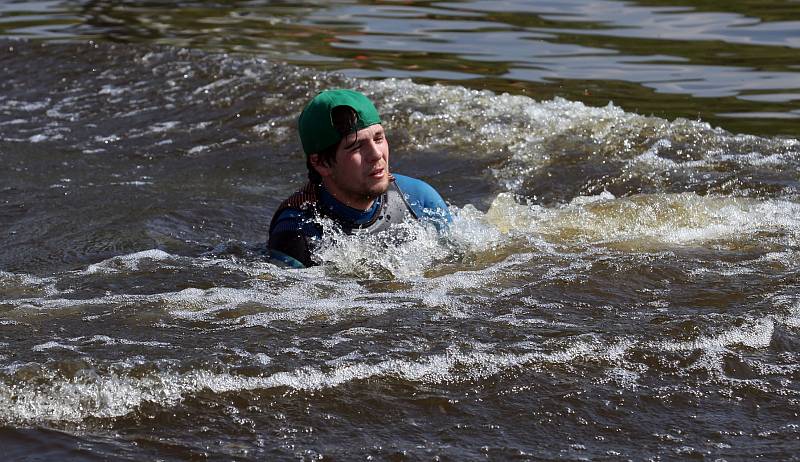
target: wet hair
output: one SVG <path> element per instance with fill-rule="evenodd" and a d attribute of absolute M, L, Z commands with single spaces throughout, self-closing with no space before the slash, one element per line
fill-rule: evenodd
<path fill-rule="evenodd" d="M 356 144 L 357 138 L 348 136 L 357 132 L 358 117 L 354 109 L 348 106 L 336 106 L 331 111 L 331 120 L 334 128 L 340 133 L 342 137 L 340 141 L 316 153 L 321 164 L 328 166 L 335 164 L 336 158 L 336 153 L 340 145 L 347 142 L 351 145 Z M 307 159 L 308 178 L 313 184 L 317 184 L 321 183 L 322 179 L 318 172 L 314 168 L 309 159 Z"/>

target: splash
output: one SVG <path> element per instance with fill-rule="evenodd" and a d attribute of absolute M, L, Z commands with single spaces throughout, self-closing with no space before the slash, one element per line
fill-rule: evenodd
<path fill-rule="evenodd" d="M 756 243 L 760 238 L 771 236 L 785 243 L 796 244 L 800 225 L 800 205 L 793 202 L 775 200 L 761 201 L 750 199 L 713 196 L 701 196 L 693 193 L 644 195 L 616 198 L 607 193 L 595 197 L 579 198 L 564 206 L 548 208 L 537 205 L 524 205 L 517 202 L 512 195 L 503 193 L 497 196 L 486 216 L 487 221 L 506 234 L 533 234 L 550 241 L 570 245 L 607 245 L 620 246 L 632 250 L 674 246 L 703 245 L 726 242 L 733 247 L 748 242 Z"/>
<path fill-rule="evenodd" d="M 435 261 L 446 255 L 446 249 L 440 242 L 436 229 L 432 225 L 428 225 L 412 220 L 408 220 L 392 227 L 389 231 L 376 234 L 356 233 L 352 235 L 345 235 L 330 223 L 323 227 L 325 233 L 316 255 L 322 263 L 338 274 L 368 278 L 380 278 L 393 277 L 406 278 L 421 274 Z"/>
<path fill-rule="evenodd" d="M 523 195 L 545 203 L 565 203 L 580 195 L 596 195 L 607 189 L 619 196 L 643 193 L 714 192 L 747 196 L 783 196 L 796 193 L 795 178 L 786 173 L 797 168 L 800 157 L 799 140 L 733 134 L 700 121 L 677 119 L 673 121 L 627 112 L 611 103 L 604 107 L 593 107 L 559 98 L 548 101 L 537 101 L 522 95 L 497 94 L 490 91 L 472 90 L 457 86 L 423 85 L 406 80 L 387 79 L 379 82 L 357 82 L 357 86 L 380 103 L 393 132 L 403 134 L 403 140 L 416 154 L 446 150 L 469 163 L 489 170 L 501 190 Z"/>

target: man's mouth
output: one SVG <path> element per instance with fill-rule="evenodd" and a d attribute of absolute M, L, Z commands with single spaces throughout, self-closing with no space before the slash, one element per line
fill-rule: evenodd
<path fill-rule="evenodd" d="M 369 175 L 370 177 L 378 179 L 383 178 L 385 175 L 385 168 L 380 168 L 372 171 Z"/>

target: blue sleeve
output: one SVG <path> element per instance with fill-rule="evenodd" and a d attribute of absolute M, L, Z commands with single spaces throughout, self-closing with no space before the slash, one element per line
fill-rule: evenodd
<path fill-rule="evenodd" d="M 403 175 L 393 174 L 395 181 L 407 200 L 410 207 L 420 220 L 433 223 L 439 231 L 443 231 L 453 221 L 447 205 L 439 194 L 432 186 L 421 180 L 409 177 Z"/>
<path fill-rule="evenodd" d="M 283 210 L 277 218 L 274 227 L 270 230 L 271 234 L 274 233 L 292 231 L 301 231 L 306 235 L 316 237 L 322 236 L 320 230 L 306 219 L 304 214 L 299 210 L 289 208 L 284 210 Z"/>
<path fill-rule="evenodd" d="M 278 250 L 274 249 L 269 249 L 269 261 L 274 264 L 280 267 L 288 268 L 301 269 L 306 268 L 306 266 L 298 260 Z"/>
<path fill-rule="evenodd" d="M 312 223 L 305 219 L 304 215 L 300 210 L 286 209 L 279 214 L 270 232 L 268 245 L 270 258 L 273 263 L 294 268 L 301 268 L 314 265 L 311 259 L 311 250 L 308 245 L 309 238 L 315 238 L 321 236 L 321 230 Z"/>

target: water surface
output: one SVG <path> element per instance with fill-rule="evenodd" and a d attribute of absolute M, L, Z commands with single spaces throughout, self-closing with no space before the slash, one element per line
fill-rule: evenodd
<path fill-rule="evenodd" d="M 627 110 L 672 119 L 679 117 L 703 120 L 737 132 L 796 136 L 800 107 L 800 80 L 798 54 L 800 43 L 800 14 L 795 1 L 779 0 L 762 2 L 732 1 L 722 5 L 701 1 L 516 1 L 406 2 L 384 1 L 271 2 L 267 1 L 183 2 L 178 9 L 171 2 L 99 1 L 39 1 L 6 4 L 0 11 L 0 30 L 3 35 L 51 40 L 91 39 L 129 43 L 165 44 L 208 50 L 258 55 L 320 69 L 338 70 L 355 77 L 408 77 L 420 82 L 438 82 L 548 99 L 559 96 L 601 107 L 610 101 Z"/>
<path fill-rule="evenodd" d="M 725 104 L 753 109 L 748 92 L 774 96 L 794 92 L 797 84 L 765 77 L 797 72 L 788 58 L 758 69 L 763 81 L 743 79 L 745 66 L 722 65 L 732 78 L 719 87 L 690 86 L 680 72 L 659 81 L 646 70 L 676 66 L 712 81 L 695 66 L 719 66 L 705 47 L 713 42 L 725 53 L 790 53 L 796 16 L 788 3 L 604 2 L 524 5 L 516 2 L 410 3 L 185 3 L 181 15 L 157 2 L 5 3 L 1 12 L 6 35 L 29 35 L 37 40 L 0 42 L 0 231 L 6 245 L 0 251 L 0 434 L 7 457 L 19 460 L 345 460 L 366 458 L 396 460 L 794 459 L 800 446 L 800 338 L 798 165 L 800 146 L 787 119 L 728 118 L 748 130 L 726 130 L 711 122 Z M 305 180 L 304 161 L 294 130 L 301 105 L 317 91 L 334 86 L 356 87 L 375 100 L 386 121 L 394 171 L 425 179 L 442 193 L 456 217 L 448 236 L 419 225 L 408 225 L 403 243 L 328 236 L 316 268 L 286 271 L 265 261 L 262 254 L 271 212 Z M 622 73 L 617 87 L 605 78 L 579 81 L 565 76 L 606 56 L 621 65 L 636 55 L 650 57 Z M 703 117 L 677 118 L 634 107 L 641 91 L 674 103 L 674 114 L 702 109 Z M 509 78 L 511 70 L 533 72 L 537 61 L 564 69 L 540 81 Z M 669 53 L 648 48 L 646 30 L 659 30 L 678 47 Z M 630 95 L 609 105 L 597 88 Z M 774 111 L 790 115 L 793 102 L 781 102 Z M 498 43 L 492 54 L 475 43 Z"/>

